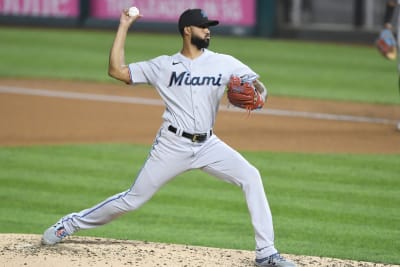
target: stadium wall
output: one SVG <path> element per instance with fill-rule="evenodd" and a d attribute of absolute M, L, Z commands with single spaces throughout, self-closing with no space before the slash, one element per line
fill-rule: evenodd
<path fill-rule="evenodd" d="M 362 20 L 356 18 L 364 12 L 347 12 L 346 14 L 354 15 L 354 19 L 348 18 L 332 23 L 327 27 L 315 27 L 316 24 L 298 24 L 294 19 L 299 16 L 291 16 L 292 20 L 284 18 L 290 16 L 285 14 L 295 14 L 296 3 L 300 3 L 298 14 L 303 14 L 303 18 L 310 17 L 305 0 L 177 0 L 0 0 L 0 26 L 17 26 L 64 27 L 107 29 L 117 27 L 120 11 L 124 8 L 131 6 L 137 6 L 145 16 L 135 24 L 135 30 L 151 32 L 166 32 L 177 33 L 176 22 L 181 12 L 188 8 L 199 7 L 207 11 L 209 18 L 219 18 L 220 26 L 213 29 L 215 33 L 219 34 L 239 36 L 251 36 L 269 38 L 277 38 L 348 42 L 371 43 L 377 34 L 377 28 L 362 28 Z M 320 0 L 314 3 L 312 16 L 316 18 L 320 17 L 327 18 L 324 14 L 324 8 L 331 10 L 330 1 Z M 346 1 L 341 6 L 347 10 L 351 7 L 358 11 L 362 0 L 354 1 L 359 5 L 352 5 L 352 1 Z M 355 24 L 343 25 L 339 23 L 353 20 Z M 339 8 L 336 13 L 341 14 Z M 311 4 L 312 0 L 308 0 Z"/>

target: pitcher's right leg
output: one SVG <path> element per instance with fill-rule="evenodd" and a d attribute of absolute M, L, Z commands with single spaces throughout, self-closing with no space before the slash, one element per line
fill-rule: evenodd
<path fill-rule="evenodd" d="M 48 245 L 52 245 L 59 242 L 68 235 L 71 235 L 77 231 L 83 229 L 91 229 L 105 224 L 130 211 L 136 210 L 151 198 L 159 189 L 159 188 L 173 176 L 162 175 L 156 174 L 152 168 L 154 168 L 153 160 L 149 159 L 144 166 L 132 187 L 128 190 L 110 197 L 96 205 L 90 208 L 81 211 L 77 213 L 72 213 L 67 215 L 62 218 L 54 225 L 50 227 L 45 231 L 42 239 L 42 243 Z"/>
<path fill-rule="evenodd" d="M 57 223 L 47 229 L 44 233 L 42 240 L 43 244 L 51 245 L 59 242 L 67 236 L 72 234 L 81 229 L 88 229 L 100 226 L 105 224 L 126 213 L 137 209 L 149 200 L 163 185 L 176 176 L 189 168 L 190 157 L 192 156 L 192 152 L 186 145 L 182 145 L 179 138 L 165 131 L 161 130 L 149 154 L 149 156 L 131 188 L 128 190 L 110 197 L 109 198 L 94 206 L 76 213 L 69 214 L 60 219 Z"/>

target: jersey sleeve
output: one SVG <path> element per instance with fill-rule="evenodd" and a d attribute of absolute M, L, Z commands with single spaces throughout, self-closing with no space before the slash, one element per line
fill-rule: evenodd
<path fill-rule="evenodd" d="M 259 75 L 255 72 L 249 67 L 234 57 L 228 56 L 229 57 L 231 69 L 230 70 L 231 73 L 229 74 L 241 77 L 245 77 L 246 79 L 253 80 L 259 78 Z"/>
<path fill-rule="evenodd" d="M 132 63 L 128 65 L 130 73 L 130 77 L 132 82 L 132 84 L 155 84 L 158 76 L 161 70 L 161 67 L 166 59 L 166 56 L 162 56 L 155 58 L 148 61 L 144 61 Z"/>

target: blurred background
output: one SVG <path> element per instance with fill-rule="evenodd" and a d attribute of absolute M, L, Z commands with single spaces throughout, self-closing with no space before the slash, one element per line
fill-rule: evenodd
<path fill-rule="evenodd" d="M 214 31 L 227 35 L 296 39 L 336 42 L 362 43 L 371 44 L 377 36 L 378 31 L 382 26 L 385 0 L 0 0 L 0 25 L 42 26 L 51 27 L 106 28 L 115 27 L 122 9 L 131 6 L 137 6 L 144 16 L 137 24 L 136 30 L 162 32 L 176 32 L 176 22 L 181 12 L 188 8 L 199 7 L 205 9 L 210 18 L 218 18 L 222 25 Z"/>

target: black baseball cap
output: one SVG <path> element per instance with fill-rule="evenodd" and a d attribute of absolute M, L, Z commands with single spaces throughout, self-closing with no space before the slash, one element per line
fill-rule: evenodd
<path fill-rule="evenodd" d="M 207 27 L 211 26 L 215 26 L 219 24 L 219 20 L 209 20 L 207 15 L 204 10 L 200 9 L 188 9 L 182 13 L 179 19 L 178 26 L 180 32 L 182 33 L 184 27 L 190 26 Z"/>

